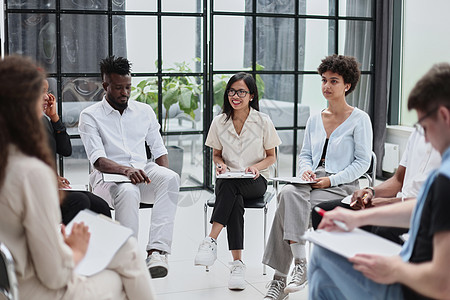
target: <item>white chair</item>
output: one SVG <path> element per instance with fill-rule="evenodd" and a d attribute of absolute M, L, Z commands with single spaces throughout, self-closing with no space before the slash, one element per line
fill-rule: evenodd
<path fill-rule="evenodd" d="M 12 256 L 6 245 L 0 242 L 0 293 L 1 299 L 15 300 L 19 300 L 18 293 L 18 285 L 15 273 L 14 261 Z"/>
<path fill-rule="evenodd" d="M 269 188 L 262 197 L 254 199 L 245 199 L 244 204 L 244 208 L 257 209 L 263 209 L 264 224 L 263 229 L 263 249 L 265 250 L 266 246 L 267 236 L 267 215 L 269 202 L 277 195 L 278 191 L 278 181 L 273 181 L 273 189 L 269 190 Z M 204 224 L 205 236 L 209 235 L 208 234 L 208 228 L 207 213 L 208 207 L 214 207 L 215 203 L 215 195 L 213 194 L 210 198 L 205 201 L 204 206 Z M 273 166 L 273 176 L 278 178 L 278 149 L 275 147 L 276 161 Z M 266 265 L 263 265 L 263 275 L 266 275 Z M 206 271 L 209 271 L 208 267 L 206 267 Z"/>

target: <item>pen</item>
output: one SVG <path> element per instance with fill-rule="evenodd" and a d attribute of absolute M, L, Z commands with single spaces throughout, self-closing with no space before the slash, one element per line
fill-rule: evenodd
<path fill-rule="evenodd" d="M 369 193 L 365 193 L 361 200 L 363 201 L 367 198 L 368 194 Z M 350 205 L 350 207 L 353 207 L 357 202 L 357 200 L 353 201 Z"/>
<path fill-rule="evenodd" d="M 346 224 L 343 222 L 336 220 L 332 220 L 334 224 L 340 228 L 345 231 L 349 231 L 349 230 Z M 323 217 L 326 211 L 318 207 L 315 207 L 315 211 L 321 216 Z"/>

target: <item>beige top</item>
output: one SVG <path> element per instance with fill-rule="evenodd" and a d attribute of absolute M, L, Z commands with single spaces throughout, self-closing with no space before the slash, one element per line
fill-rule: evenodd
<path fill-rule="evenodd" d="M 225 114 L 218 115 L 213 119 L 205 144 L 214 149 L 221 150 L 223 160 L 232 171 L 243 171 L 248 167 L 258 163 L 266 157 L 265 151 L 276 147 L 280 145 L 281 141 L 269 116 L 251 108 L 248 116 L 239 135 L 237 134 L 232 122 L 231 118 L 225 122 L 226 116 Z M 260 174 L 267 178 L 269 177 L 269 168 L 260 171 Z"/>
<path fill-rule="evenodd" d="M 65 244 L 59 229 L 61 218 L 55 173 L 40 160 L 24 155 L 15 146 L 10 146 L 10 151 L 5 180 L 0 190 L 0 239 L 4 242 L 11 252 L 15 261 L 16 273 L 19 285 L 20 299 L 62 299 L 72 278 L 74 266 L 71 249 Z"/>

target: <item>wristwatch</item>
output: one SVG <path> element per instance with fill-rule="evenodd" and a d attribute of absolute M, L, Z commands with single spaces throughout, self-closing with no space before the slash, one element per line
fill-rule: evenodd
<path fill-rule="evenodd" d="M 375 197 L 375 191 L 373 187 L 368 186 L 363 189 L 370 189 L 372 192 L 372 197 Z"/>

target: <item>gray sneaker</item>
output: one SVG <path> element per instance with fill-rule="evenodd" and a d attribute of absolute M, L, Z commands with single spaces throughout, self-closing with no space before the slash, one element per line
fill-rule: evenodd
<path fill-rule="evenodd" d="M 168 273 L 168 262 L 167 255 L 165 254 L 160 254 L 159 252 L 155 251 L 150 255 L 148 256 L 146 260 L 146 264 L 152 278 L 158 278 L 165 277 Z"/>
<path fill-rule="evenodd" d="M 306 286 L 307 282 L 307 266 L 306 259 L 301 259 L 299 263 L 295 264 L 294 268 L 292 272 L 292 278 L 291 280 L 284 290 L 285 293 L 292 293 L 297 292 L 301 290 Z"/>
<path fill-rule="evenodd" d="M 282 300 L 287 299 L 289 295 L 284 292 L 284 289 L 286 285 L 284 281 L 282 280 L 278 280 L 274 279 L 265 286 L 269 289 L 268 290 L 266 296 L 265 295 L 264 300 Z"/>

